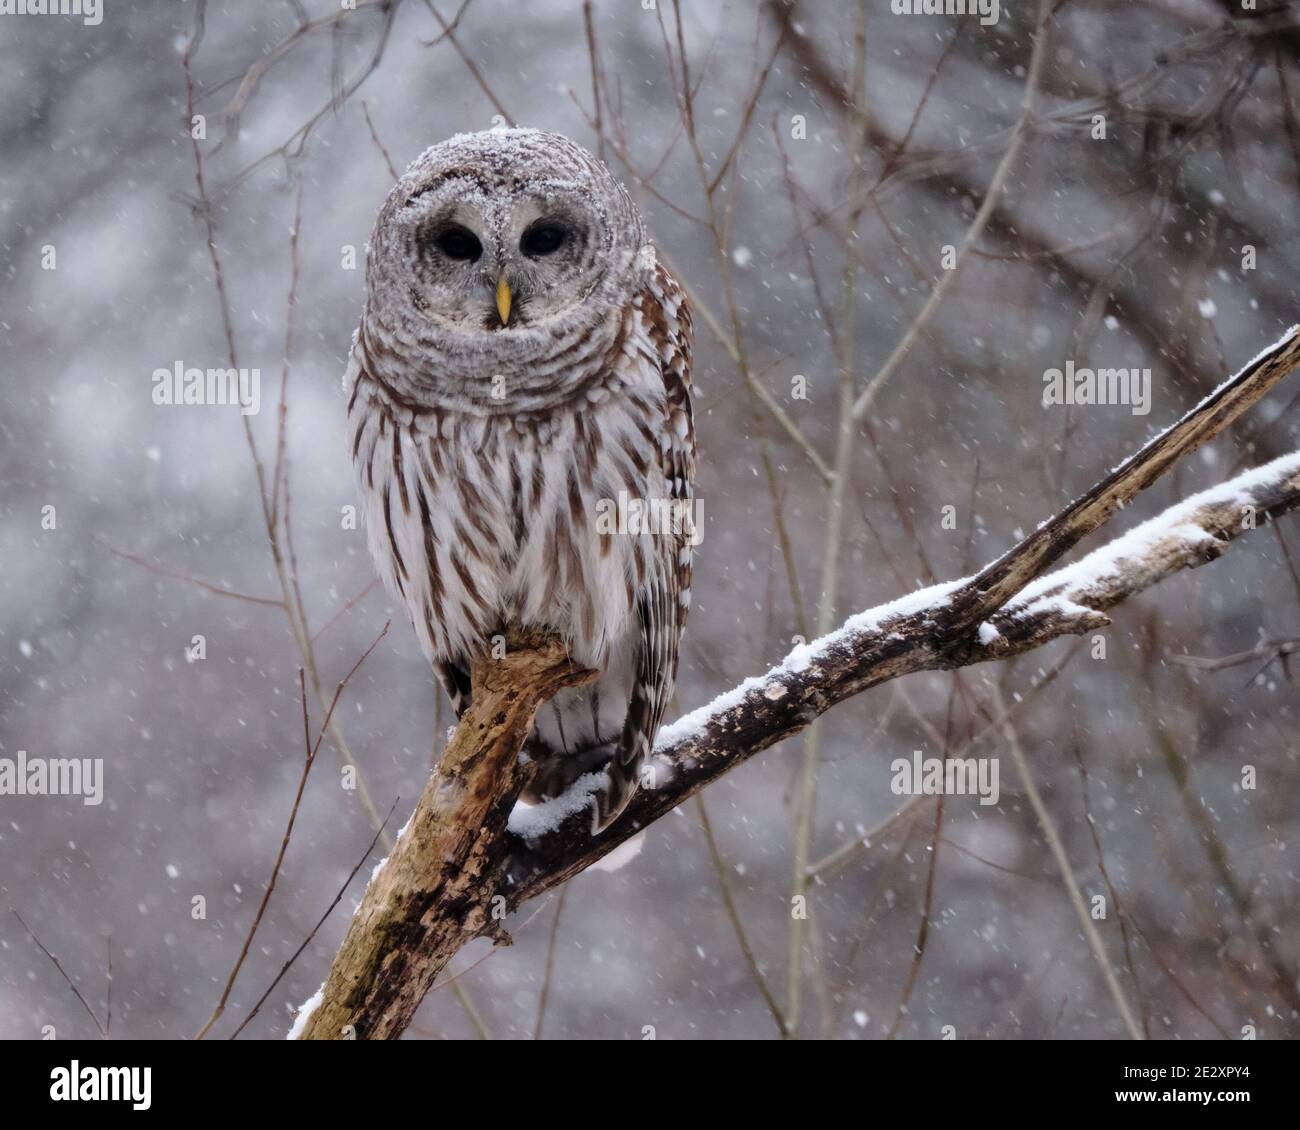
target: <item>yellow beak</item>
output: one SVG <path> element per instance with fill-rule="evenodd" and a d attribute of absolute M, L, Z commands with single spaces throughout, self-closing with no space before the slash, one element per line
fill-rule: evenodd
<path fill-rule="evenodd" d="M 495 299 L 502 325 L 508 324 L 511 309 L 512 297 L 510 286 L 503 275 L 497 283 Z"/>

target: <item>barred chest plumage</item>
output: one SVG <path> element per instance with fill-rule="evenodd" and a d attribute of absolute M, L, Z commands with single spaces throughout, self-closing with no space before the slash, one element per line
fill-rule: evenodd
<path fill-rule="evenodd" d="M 660 368 L 638 311 L 632 308 L 606 344 L 597 340 L 590 357 L 569 356 L 567 384 L 557 398 L 501 374 L 502 402 L 464 397 L 461 403 L 424 404 L 383 378 L 382 346 L 362 326 L 347 373 L 351 445 L 371 553 L 389 589 L 406 605 L 426 656 L 436 665 L 485 654 L 506 623 L 553 628 L 565 637 L 577 662 L 606 672 L 591 691 L 568 693 L 539 722 L 539 734 L 558 751 L 612 741 L 622 725 L 635 672 L 639 627 L 635 614 L 638 595 L 672 564 L 647 530 L 631 532 L 609 525 L 619 499 L 655 499 L 668 495 L 661 462 L 662 424 L 668 413 Z M 492 388 L 486 374 L 476 389 Z"/>
<path fill-rule="evenodd" d="M 346 375 L 351 447 L 372 555 L 391 592 L 402 602 L 458 715 L 473 701 L 473 666 L 516 628 L 555 629 L 577 662 L 600 671 L 595 683 L 563 690 L 540 712 L 526 751 L 537 759 L 527 787 L 532 796 L 553 796 L 589 768 L 601 770 L 588 793 L 595 832 L 607 827 L 650 779 L 643 771 L 673 690 L 690 593 L 695 510 L 691 502 L 696 453 L 691 404 L 692 319 L 685 294 L 659 260 L 631 197 L 597 157 L 563 136 L 524 128 L 458 135 L 423 152 L 390 190 L 373 227 L 366 260 L 366 304 Z M 650 510 L 651 521 L 625 525 L 622 519 Z M 689 511 L 690 533 L 677 520 Z"/>

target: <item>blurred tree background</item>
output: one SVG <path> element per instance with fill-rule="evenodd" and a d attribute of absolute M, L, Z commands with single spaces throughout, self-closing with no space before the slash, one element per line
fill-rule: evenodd
<path fill-rule="evenodd" d="M 303 767 L 297 668 L 307 663 L 312 718 L 390 616 L 394 625 L 347 688 L 305 795 L 284 867 L 218 1034 L 227 1034 L 311 931 L 375 832 L 361 788 L 346 788 L 338 748 L 347 748 L 374 809 L 404 821 L 451 715 L 345 513 L 354 502 L 340 379 L 362 302 L 365 239 L 395 173 L 435 140 L 504 123 L 559 130 L 603 155 L 643 208 L 659 249 L 696 302 L 696 413 L 704 519 L 675 714 L 702 704 L 855 610 L 979 568 L 1185 411 L 1298 318 L 1300 291 L 1300 4 L 1198 0 L 1003 0 L 998 18 L 896 14 L 891 3 L 435 0 L 119 3 L 94 27 L 73 16 L 0 16 L 0 341 L 0 756 L 103 757 L 105 800 L 0 796 L 0 902 L 20 913 L 102 1017 L 110 944 L 114 1037 L 190 1037 L 210 1014 L 257 910 Z M 431 993 L 408 1036 L 642 1038 L 775 1037 L 794 1003 L 802 1035 L 844 1038 L 1105 1038 L 1126 1032 L 1008 759 L 996 808 L 960 796 L 895 814 L 891 760 L 958 752 L 1018 695 L 1015 726 L 1085 895 L 1106 900 L 1099 932 L 1137 1022 L 1153 1038 L 1300 1035 L 1298 686 L 1274 645 L 1300 638 L 1300 535 L 1292 518 L 1120 609 L 1102 648 L 1068 639 L 1009 663 L 908 679 L 854 699 L 651 828 L 635 860 L 587 874 L 508 924 L 515 946 L 462 954 L 455 986 Z M 0 916 L 0 1037 L 92 1035 L 92 1021 L 14 915 Z M 1296 389 L 1288 384 L 1146 495 L 1116 530 L 1230 474 L 1297 448 Z M 239 364 L 261 370 L 262 411 L 154 404 L 153 370 L 228 365 L 225 307 Z M 1042 405 L 1043 372 L 1067 364 L 1151 369 L 1152 407 Z M 275 1038 L 321 980 L 371 862 L 245 1033 Z M 869 846 L 808 883 L 809 920 L 792 926 L 795 860 L 814 862 L 886 821 Z M 281 383 L 287 406 L 283 459 L 276 457 Z M 1000 734 L 972 750 L 999 757 Z"/>

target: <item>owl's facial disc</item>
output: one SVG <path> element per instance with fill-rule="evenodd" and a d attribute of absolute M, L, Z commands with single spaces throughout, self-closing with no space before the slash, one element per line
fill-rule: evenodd
<path fill-rule="evenodd" d="M 511 192 L 504 185 L 487 194 L 480 182 L 471 186 L 444 179 L 434 188 L 409 195 L 395 218 L 406 229 L 407 293 L 417 314 L 447 331 L 466 335 L 552 329 L 554 320 L 579 310 L 624 258 L 617 254 L 602 205 L 571 191 Z"/>
<path fill-rule="evenodd" d="M 400 337 L 442 350 L 445 356 L 491 357 L 499 365 L 550 347 L 561 348 L 596 325 L 612 324 L 644 284 L 647 269 L 639 254 L 645 242 L 644 229 L 628 194 L 594 156 L 560 135 L 531 130 L 500 130 L 458 136 L 426 150 L 394 187 L 377 220 L 366 265 L 371 320 L 386 322 Z"/>

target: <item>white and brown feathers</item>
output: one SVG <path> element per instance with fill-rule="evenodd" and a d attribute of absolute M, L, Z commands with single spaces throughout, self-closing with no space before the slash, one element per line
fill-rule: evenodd
<path fill-rule="evenodd" d="M 470 657 L 486 654 L 507 624 L 553 628 L 564 637 L 576 662 L 603 672 L 595 684 L 563 692 L 541 713 L 528 752 L 542 760 L 542 792 L 551 794 L 585 771 L 603 768 L 607 777 L 596 795 L 595 828 L 608 826 L 631 798 L 672 692 L 690 590 L 692 540 L 687 529 L 608 533 L 596 522 L 602 500 L 690 500 L 696 460 L 690 396 L 691 324 L 683 293 L 656 259 L 630 197 L 596 158 L 560 135 L 511 129 L 454 138 L 422 154 L 394 189 L 377 219 L 367 264 L 367 302 L 346 375 L 351 446 L 372 553 L 385 581 L 408 610 L 421 644 L 459 713 L 470 699 Z M 549 224 L 562 230 L 557 250 L 525 254 L 556 241 L 536 234 Z M 496 297 L 507 284 L 509 319 L 503 326 Z"/>

